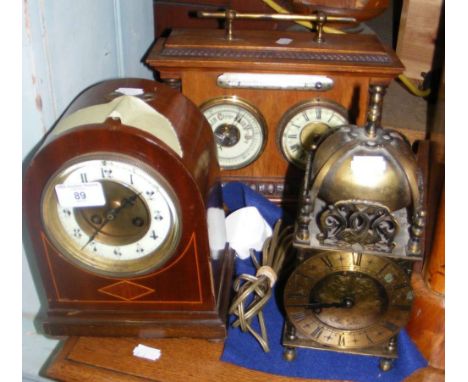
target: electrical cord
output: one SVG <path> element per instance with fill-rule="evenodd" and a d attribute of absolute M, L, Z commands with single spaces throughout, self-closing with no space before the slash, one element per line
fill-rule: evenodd
<path fill-rule="evenodd" d="M 290 12 L 274 1 L 272 0 L 262 0 L 263 2 L 274 10 L 278 13 L 285 14 L 289 14 Z M 341 34 L 345 34 L 345 32 L 338 29 L 327 26 L 323 26 L 323 31 L 327 33 Z M 309 29 L 314 29 L 315 27 L 313 23 L 309 21 L 296 21 L 294 22 Z"/>
<path fill-rule="evenodd" d="M 255 255 L 255 251 L 251 248 L 250 253 L 251 259 L 256 269 L 256 275 L 244 274 L 238 276 L 234 282 L 234 288 L 236 295 L 229 309 L 229 313 L 238 316 L 232 325 L 234 327 L 238 327 L 244 332 L 250 332 L 255 338 L 265 352 L 269 352 L 268 337 L 263 312 L 262 310 L 272 296 L 273 288 L 286 256 L 292 244 L 293 226 L 285 226 L 283 229 L 281 218 L 275 225 L 272 236 L 265 241 L 262 250 L 262 260 L 260 265 Z M 260 327 L 260 334 L 252 326 L 252 322 L 256 316 Z"/>
<path fill-rule="evenodd" d="M 408 77 L 403 74 L 399 74 L 398 78 L 407 89 L 414 95 L 420 97 L 425 97 L 429 96 L 431 92 L 430 88 L 424 90 L 417 87 Z M 261 0 L 266 4 L 278 13 L 285 13 L 291 13 L 273 0 Z M 324 26 L 323 30 L 327 33 L 339 34 L 343 34 L 347 33 L 336 28 L 335 28 Z M 314 29 L 314 24 L 310 22 L 306 21 L 296 21 L 296 23 L 305 27 L 309 29 Z"/>

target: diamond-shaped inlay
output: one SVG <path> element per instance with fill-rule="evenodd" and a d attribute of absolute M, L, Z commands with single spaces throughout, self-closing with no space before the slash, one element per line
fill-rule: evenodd
<path fill-rule="evenodd" d="M 99 289 L 98 291 L 100 292 L 114 297 L 126 301 L 130 301 L 138 299 L 150 293 L 154 292 L 154 290 L 145 286 L 130 281 L 125 280 L 118 282 Z"/>

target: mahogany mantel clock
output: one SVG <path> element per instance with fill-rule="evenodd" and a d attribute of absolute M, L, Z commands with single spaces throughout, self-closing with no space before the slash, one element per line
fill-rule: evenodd
<path fill-rule="evenodd" d="M 225 244 L 218 219 L 224 219 L 219 191 L 218 168 L 211 129 L 198 109 L 181 94 L 161 84 L 149 80 L 123 79 L 103 82 L 86 90 L 74 101 L 35 154 L 25 174 L 24 187 L 24 210 L 34 252 L 48 301 L 45 315 L 41 318 L 45 333 L 53 335 L 109 335 L 166 337 L 177 336 L 220 338 L 225 337 L 225 322 L 233 259 Z"/>
<path fill-rule="evenodd" d="M 305 162 L 305 149 L 316 136 L 348 122 L 362 124 L 365 120 L 369 84 L 387 85 L 403 70 L 403 66 L 392 50 L 382 45 L 376 36 L 371 34 L 322 34 L 324 22 L 352 20 L 318 14 L 312 15 L 244 14 L 229 10 L 225 12 L 199 13 L 199 17 L 226 18 L 226 30 L 186 29 L 173 30 L 167 38 L 160 38 L 150 52 L 146 62 L 157 71 L 161 80 L 177 88 L 199 106 L 210 123 L 216 140 L 223 181 L 240 180 L 274 201 L 292 202 L 296 200 Z M 257 31 L 235 30 L 235 19 L 314 20 L 318 25 L 319 32 L 269 31 Z"/>

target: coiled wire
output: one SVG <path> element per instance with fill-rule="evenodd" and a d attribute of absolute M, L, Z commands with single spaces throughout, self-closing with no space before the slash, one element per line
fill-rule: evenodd
<path fill-rule="evenodd" d="M 273 287 L 277 277 L 281 269 L 286 256 L 292 245 L 293 226 L 288 226 L 282 227 L 281 218 L 275 225 L 272 236 L 265 241 L 262 250 L 262 258 L 261 265 L 258 261 L 252 248 L 250 251 L 250 257 L 257 271 L 256 275 L 244 274 L 237 277 L 233 285 L 236 295 L 229 309 L 229 313 L 238 316 L 232 325 L 234 327 L 238 327 L 244 332 L 250 332 L 259 343 L 265 352 L 269 352 L 268 337 L 264 319 L 263 308 L 268 302 L 273 292 Z M 256 316 L 260 327 L 260 332 L 257 332 L 252 326 L 252 322 Z M 265 270 L 266 268 L 267 272 L 261 272 Z"/>

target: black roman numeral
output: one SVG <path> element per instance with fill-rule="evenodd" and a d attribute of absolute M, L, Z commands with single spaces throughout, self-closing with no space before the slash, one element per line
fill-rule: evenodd
<path fill-rule="evenodd" d="M 391 264 L 387 263 L 378 271 L 378 273 L 376 274 L 381 275 L 384 271 L 384 270 Z"/>
<path fill-rule="evenodd" d="M 299 150 L 300 146 L 297 144 L 295 144 L 291 146 L 291 151 L 295 152 Z"/>
<path fill-rule="evenodd" d="M 358 266 L 362 265 L 361 264 L 362 258 L 362 253 L 354 253 L 354 251 L 352 255 L 353 257 L 353 265 Z"/>
<path fill-rule="evenodd" d="M 325 257 L 321 257 L 320 259 L 327 267 L 331 269 L 332 267 L 333 269 L 333 265 L 331 261 L 328 256 L 323 256 Z"/>
<path fill-rule="evenodd" d="M 108 168 L 101 168 L 101 174 L 102 178 L 110 178 L 112 173 L 112 170 Z"/>
<path fill-rule="evenodd" d="M 291 314 L 291 316 L 292 320 L 297 321 L 302 321 L 306 318 L 306 314 L 303 312 L 295 312 Z"/>
<path fill-rule="evenodd" d="M 315 113 L 316 111 L 316 117 L 317 119 L 321 119 L 322 113 L 322 109 L 320 108 L 316 108 Z"/>
<path fill-rule="evenodd" d="M 345 347 L 346 346 L 345 337 L 342 333 L 339 337 L 338 344 L 338 346 L 343 347 Z"/>
<path fill-rule="evenodd" d="M 317 326 L 314 330 L 310 335 L 314 338 L 318 339 L 323 332 L 324 328 L 320 326 Z"/>

